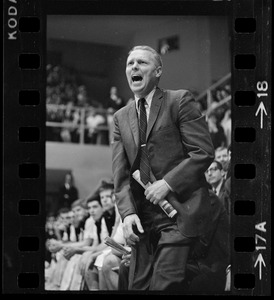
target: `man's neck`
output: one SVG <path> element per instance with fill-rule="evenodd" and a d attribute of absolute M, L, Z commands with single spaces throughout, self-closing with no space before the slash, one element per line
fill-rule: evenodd
<path fill-rule="evenodd" d="M 156 89 L 156 85 L 150 92 L 145 95 L 142 95 L 134 94 L 135 100 L 142 98 L 148 99 L 147 98 L 152 94 L 153 95 Z"/>
<path fill-rule="evenodd" d="M 212 186 L 215 190 L 216 189 L 220 186 L 222 185 L 223 181 L 223 180 L 222 178 L 219 182 L 212 184 Z"/>

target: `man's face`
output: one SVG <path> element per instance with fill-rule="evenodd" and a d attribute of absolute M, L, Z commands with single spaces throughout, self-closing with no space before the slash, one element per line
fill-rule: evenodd
<path fill-rule="evenodd" d="M 214 162 L 213 162 L 205 173 L 207 182 L 211 185 L 217 186 L 221 180 L 223 176 L 223 171 L 219 169 L 216 163 Z"/>
<path fill-rule="evenodd" d="M 69 224 L 68 216 L 68 212 L 62 212 L 60 215 L 60 219 L 63 225 L 68 226 Z"/>
<path fill-rule="evenodd" d="M 79 206 L 75 206 L 72 210 L 74 214 L 75 219 L 77 220 L 75 221 L 82 221 L 85 217 L 87 214 L 86 208 L 85 210 L 83 207 Z"/>
<path fill-rule="evenodd" d="M 159 78 L 162 72 L 162 69 L 159 65 L 158 67 L 153 55 L 150 51 L 144 50 L 133 50 L 128 57 L 127 61 L 126 70 L 126 74 L 129 86 L 133 93 L 139 97 L 144 97 L 149 94 L 152 89 L 156 86 Z"/>
<path fill-rule="evenodd" d="M 224 165 L 229 159 L 229 155 L 227 149 L 223 149 L 223 150 L 216 151 L 215 155 L 215 159 L 218 161 L 224 166 Z"/>
<path fill-rule="evenodd" d="M 72 182 L 72 178 L 71 174 L 66 174 L 65 178 L 65 182 L 71 184 Z"/>
<path fill-rule="evenodd" d="M 70 226 L 72 224 L 74 219 L 74 215 L 73 211 L 71 211 L 69 212 L 68 213 L 67 219 L 69 224 Z"/>
<path fill-rule="evenodd" d="M 104 210 L 105 211 L 113 209 L 114 205 L 113 196 L 113 191 L 112 189 L 108 189 L 100 192 L 100 197 L 102 205 L 102 206 Z"/>
<path fill-rule="evenodd" d="M 94 220 L 97 221 L 100 219 L 103 213 L 103 209 L 101 205 L 100 205 L 98 201 L 92 201 L 87 203 L 88 209 L 88 211 L 91 217 L 93 217 Z"/>

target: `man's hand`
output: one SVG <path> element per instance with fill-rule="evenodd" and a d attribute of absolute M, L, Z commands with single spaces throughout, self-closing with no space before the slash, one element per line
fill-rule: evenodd
<path fill-rule="evenodd" d="M 123 255 L 122 258 L 121 263 L 122 263 L 126 266 L 128 267 L 130 265 L 131 253 L 129 254 Z M 131 249 L 128 247 L 127 247 L 129 251 L 129 248 L 131 252 Z"/>
<path fill-rule="evenodd" d="M 165 199 L 165 198 L 170 191 L 170 190 L 165 181 L 163 179 L 161 180 L 156 181 L 147 187 L 144 193 L 146 197 L 147 200 L 156 205 L 157 204 L 162 200 Z"/>
<path fill-rule="evenodd" d="M 124 233 L 124 237 L 126 241 L 127 244 L 131 246 L 134 246 L 136 242 L 139 242 L 139 238 L 133 231 L 133 227 L 135 224 L 137 228 L 140 233 L 144 233 L 144 231 L 139 218 L 137 215 L 138 214 L 132 214 L 125 217 L 123 222 L 124 224 L 123 229 Z"/>
<path fill-rule="evenodd" d="M 75 253 L 76 255 L 76 249 L 72 247 L 65 247 L 63 248 L 64 252 L 63 254 L 66 259 L 69 260 Z"/>
<path fill-rule="evenodd" d="M 95 259 L 93 251 L 86 251 L 88 252 L 84 252 L 81 257 L 78 266 L 79 264 L 79 271 L 82 276 L 84 276 L 86 272 L 91 264 L 92 263 L 93 263 Z"/>

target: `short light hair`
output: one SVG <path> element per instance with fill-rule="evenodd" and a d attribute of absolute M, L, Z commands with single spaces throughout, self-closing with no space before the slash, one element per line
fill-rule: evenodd
<path fill-rule="evenodd" d="M 215 153 L 218 152 L 222 151 L 223 150 L 227 150 L 228 152 L 228 148 L 223 146 L 221 146 L 215 149 Z"/>
<path fill-rule="evenodd" d="M 163 67 L 163 64 L 162 59 L 159 53 L 151 47 L 146 45 L 138 45 L 140 46 L 135 46 L 129 51 L 128 55 L 130 55 L 133 51 L 138 50 L 145 50 L 151 52 L 153 54 L 154 58 L 157 63 L 157 67 L 159 66 Z"/>
<path fill-rule="evenodd" d="M 71 205 L 71 209 L 76 208 L 74 207 L 79 206 L 85 209 L 87 208 L 86 204 L 86 200 L 84 199 L 78 199 L 74 201 Z"/>

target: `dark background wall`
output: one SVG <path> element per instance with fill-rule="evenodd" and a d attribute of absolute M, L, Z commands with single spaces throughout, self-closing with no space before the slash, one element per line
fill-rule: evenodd
<path fill-rule="evenodd" d="M 125 66 L 128 50 L 133 46 L 139 44 L 146 44 L 158 49 L 160 39 L 176 36 L 179 41 L 179 49 L 163 55 L 164 71 L 160 84 L 161 87 L 170 89 L 185 88 L 200 93 L 207 88 L 214 82 L 230 72 L 230 50 L 229 21 L 227 17 L 213 16 L 164 16 L 145 20 L 147 26 L 141 25 L 145 16 L 123 16 L 118 19 L 112 16 L 102 16 L 102 20 L 98 18 L 94 19 L 78 16 L 77 21 L 64 21 L 64 16 L 58 21 L 57 16 L 48 16 L 49 25 L 47 48 L 49 52 L 58 53 L 63 65 L 75 68 L 80 75 L 83 82 L 87 87 L 91 99 L 104 103 L 112 85 L 117 86 L 121 94 L 127 101 L 132 95 L 128 87 L 125 75 Z M 81 29 L 77 35 L 76 25 Z M 64 34 L 60 31 L 64 25 Z M 101 29 L 102 34 L 98 38 L 98 35 Z M 70 25 L 74 25 L 70 31 Z"/>

